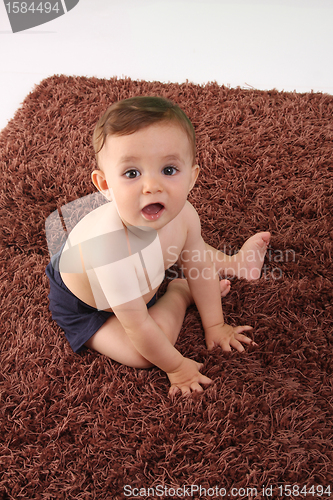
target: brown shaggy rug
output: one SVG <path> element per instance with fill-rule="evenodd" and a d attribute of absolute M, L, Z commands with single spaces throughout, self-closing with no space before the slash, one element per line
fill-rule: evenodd
<path fill-rule="evenodd" d="M 329 498 L 329 484 L 333 495 L 332 400 L 333 308 L 332 304 L 333 176 L 333 95 L 232 89 L 210 83 L 204 86 L 139 81 L 56 76 L 45 80 L 29 94 L 15 116 L 0 135 L 1 197 L 1 385 L 0 490 L 2 499 L 223 498 L 306 498 Z M 45 220 L 53 210 L 95 191 L 89 176 L 95 164 L 91 142 L 92 130 L 100 114 L 111 102 L 136 95 L 162 95 L 175 101 L 185 110 L 196 129 L 201 175 L 189 199 L 201 215 L 203 235 L 210 244 L 233 254 L 251 234 L 270 229 L 272 238 L 262 278 L 255 283 L 234 279 L 231 292 L 223 301 L 225 316 L 230 323 L 253 325 L 253 338 L 260 346 L 247 349 L 245 354 L 207 351 L 196 307 L 189 308 L 177 347 L 185 355 L 204 363 L 203 373 L 215 380 L 203 395 L 169 400 L 167 376 L 157 368 L 145 371 L 124 367 L 94 352 L 74 355 L 48 309 L 48 281 L 44 273 L 49 258 L 45 235 Z"/>

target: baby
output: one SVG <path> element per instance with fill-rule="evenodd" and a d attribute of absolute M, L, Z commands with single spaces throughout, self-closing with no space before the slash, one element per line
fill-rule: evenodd
<path fill-rule="evenodd" d="M 187 308 L 194 302 L 200 314 L 208 350 L 218 345 L 225 351 L 244 351 L 243 344 L 254 343 L 242 333 L 251 330 L 250 326 L 230 326 L 224 322 L 221 300 L 230 290 L 230 280 L 219 280 L 219 275 L 230 275 L 250 279 L 259 279 L 271 233 L 261 232 L 248 239 L 236 255 L 228 256 L 205 243 L 201 235 L 200 221 L 197 212 L 186 199 L 199 174 L 199 167 L 195 162 L 196 150 L 194 129 L 186 114 L 176 105 L 162 97 L 142 97 L 128 98 L 113 104 L 98 121 L 92 138 L 99 169 L 92 171 L 92 181 L 96 187 L 109 201 L 91 212 L 78 223 L 70 233 L 64 246 L 52 259 L 46 270 L 50 283 L 50 308 L 52 316 L 63 329 L 74 351 L 78 352 L 87 347 L 105 355 L 118 362 L 135 368 L 147 368 L 154 365 L 166 372 L 171 386 L 168 394 L 199 392 L 213 381 L 200 372 L 202 364 L 183 356 L 174 346 L 179 335 Z M 164 277 L 164 271 L 177 262 L 187 279 L 172 279 L 164 295 L 156 301 L 156 293 Z"/>

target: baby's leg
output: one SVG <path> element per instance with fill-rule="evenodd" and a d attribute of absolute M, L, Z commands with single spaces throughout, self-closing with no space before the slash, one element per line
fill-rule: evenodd
<path fill-rule="evenodd" d="M 135 348 L 116 316 L 111 316 L 97 332 L 86 342 L 86 346 L 101 353 L 122 364 L 137 368 L 148 368 L 153 365 L 143 357 Z M 165 334 L 173 345 L 175 344 L 181 329 L 187 308 L 193 301 L 186 279 L 174 279 L 170 283 L 165 294 L 149 309 L 149 313 Z M 221 296 L 225 296 L 228 292 L 230 288 L 230 283 L 227 279 L 220 282 Z"/>
<path fill-rule="evenodd" d="M 208 251 L 214 263 L 216 268 L 221 275 L 242 278 L 249 280 L 255 280 L 260 278 L 262 268 L 266 252 L 271 236 L 269 232 L 260 232 L 249 238 L 244 244 L 238 253 L 232 256 L 229 256 L 207 244 L 206 245 Z"/>

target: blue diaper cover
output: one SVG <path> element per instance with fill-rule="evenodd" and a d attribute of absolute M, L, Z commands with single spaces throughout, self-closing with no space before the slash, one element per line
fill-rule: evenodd
<path fill-rule="evenodd" d="M 66 286 L 61 277 L 59 270 L 59 262 L 62 250 L 62 247 L 60 251 L 51 258 L 51 262 L 46 266 L 46 275 L 48 276 L 50 284 L 49 301 L 49 308 L 52 314 L 53 320 L 64 330 L 65 336 L 74 352 L 78 353 L 86 349 L 84 345 L 114 313 L 97 309 L 85 303 L 75 296 Z M 156 301 L 156 293 L 147 305 L 147 309 L 154 305 Z"/>

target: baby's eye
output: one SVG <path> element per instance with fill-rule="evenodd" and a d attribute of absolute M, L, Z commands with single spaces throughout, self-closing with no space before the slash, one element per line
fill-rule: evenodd
<path fill-rule="evenodd" d="M 176 167 L 172 166 L 168 166 L 163 169 L 164 174 L 170 176 L 175 175 L 175 173 L 179 170 Z"/>
<path fill-rule="evenodd" d="M 137 171 L 139 170 L 137 170 L 133 169 L 129 170 L 124 174 L 127 178 L 132 179 L 136 178 L 136 177 L 141 174 Z"/>

